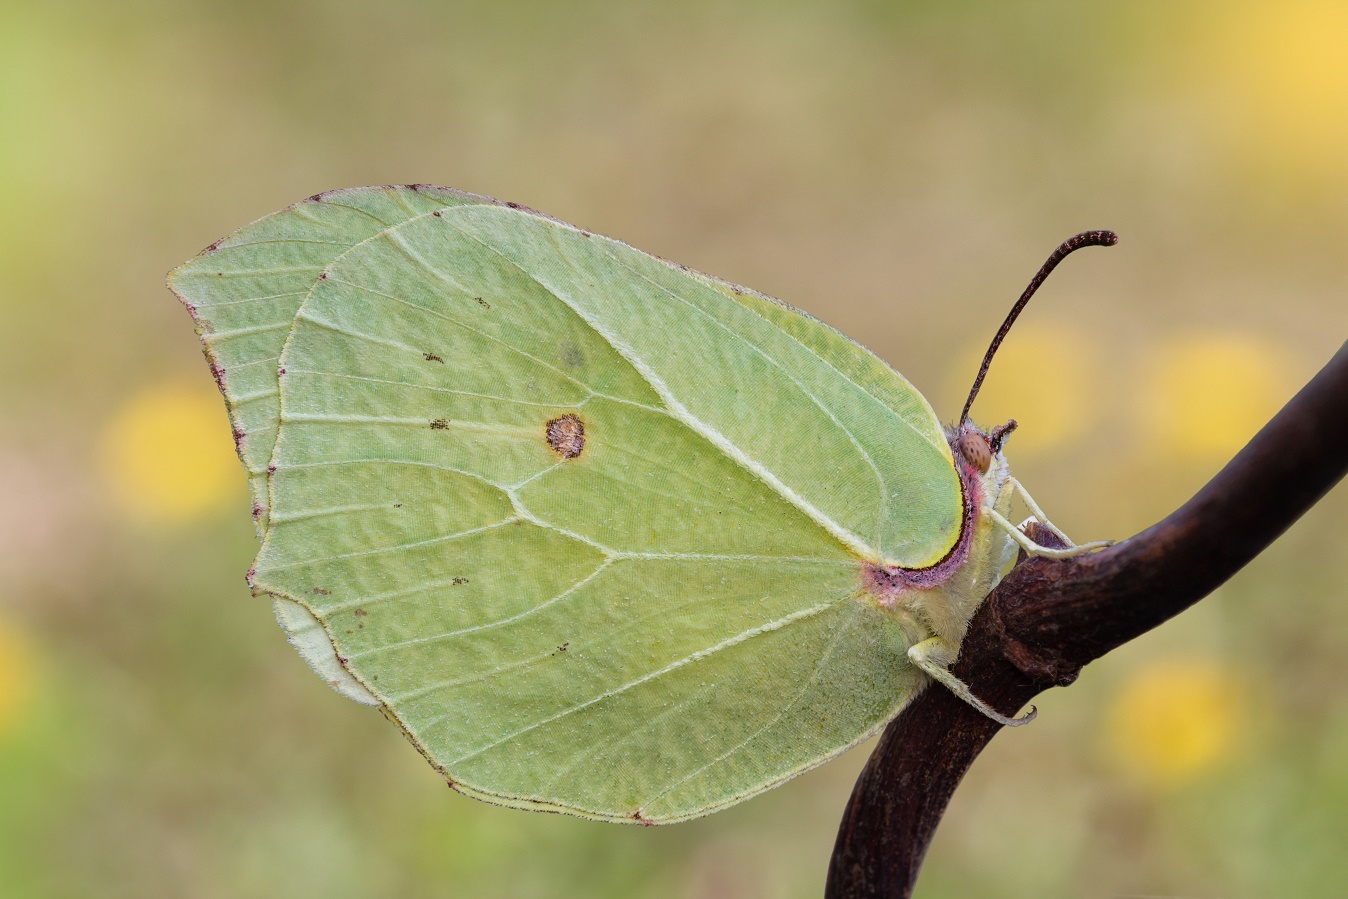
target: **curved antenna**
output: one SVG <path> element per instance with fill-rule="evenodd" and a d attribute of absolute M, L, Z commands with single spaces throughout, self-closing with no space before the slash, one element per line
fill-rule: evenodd
<path fill-rule="evenodd" d="M 1106 230 L 1095 230 L 1080 233 L 1061 244 L 1046 260 L 1011 310 L 992 341 L 985 355 L 957 425 L 957 429 L 962 428 L 967 419 L 973 403 L 980 389 L 994 356 L 1019 314 L 1048 276 L 1061 261 L 1076 250 L 1090 246 L 1112 246 L 1118 243 L 1118 237 L 1114 232 Z"/>

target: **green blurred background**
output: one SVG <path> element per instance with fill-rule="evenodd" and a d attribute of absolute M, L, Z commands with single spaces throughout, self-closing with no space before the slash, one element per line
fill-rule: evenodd
<path fill-rule="evenodd" d="M 321 189 L 429 181 L 515 201 L 792 302 L 859 338 L 913 380 L 945 418 L 955 417 L 984 344 L 1034 269 L 1059 241 L 1082 228 L 1116 228 L 1121 246 L 1074 256 L 1041 293 L 995 367 L 975 417 L 1023 424 L 1008 448 L 1015 469 L 1048 512 L 1077 539 L 1124 538 L 1168 512 L 1198 488 L 1348 338 L 1348 6 L 1339 2 L 1017 3 L 407 2 L 0 0 L 0 897 L 817 897 L 838 818 L 868 746 L 764 796 L 699 822 L 646 830 L 498 809 L 455 795 L 381 716 L 338 697 L 309 672 L 242 579 L 255 547 L 241 467 L 189 318 L 163 286 L 163 273 L 233 228 Z M 1200 606 L 1088 669 L 1074 688 L 1044 695 L 1035 725 L 999 736 L 959 792 L 929 855 L 919 897 L 1342 896 L 1348 879 L 1348 491 L 1341 486 L 1259 560 Z"/>

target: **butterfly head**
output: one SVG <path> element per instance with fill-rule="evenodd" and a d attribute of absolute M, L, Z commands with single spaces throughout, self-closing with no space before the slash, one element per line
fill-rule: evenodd
<path fill-rule="evenodd" d="M 993 428 L 991 432 L 985 432 L 966 419 L 954 431 L 950 436 L 951 446 L 959 461 L 975 470 L 980 475 L 986 475 L 993 463 L 1000 455 L 1006 439 L 1017 428 L 1017 422 L 1013 419 L 1003 425 Z"/>

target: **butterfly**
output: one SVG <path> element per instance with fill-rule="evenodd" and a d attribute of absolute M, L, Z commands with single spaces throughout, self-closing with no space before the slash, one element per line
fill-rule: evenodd
<path fill-rule="evenodd" d="M 1009 472 L 1003 448 L 1015 422 L 985 432 L 967 418 L 946 429 L 917 389 L 867 349 L 798 309 L 519 206 L 435 186 L 409 185 L 323 192 L 238 230 L 171 273 L 168 282 L 192 315 L 246 467 L 261 550 L 246 577 L 255 594 L 270 596 L 279 622 L 310 666 L 341 694 L 382 710 L 456 790 L 494 803 L 613 821 L 663 824 L 708 814 L 781 783 L 867 739 L 933 679 L 1003 724 L 1019 724 L 985 705 L 949 672 L 971 617 L 1018 551 L 1061 556 L 1093 549 L 1066 541 Z M 978 374 L 970 405 L 1001 337 L 1049 270 L 1076 247 L 1113 243 L 1111 232 L 1088 232 L 1059 247 L 1008 318 Z M 1068 546 L 1054 551 L 1035 544 L 1007 518 L 1016 496 Z"/>

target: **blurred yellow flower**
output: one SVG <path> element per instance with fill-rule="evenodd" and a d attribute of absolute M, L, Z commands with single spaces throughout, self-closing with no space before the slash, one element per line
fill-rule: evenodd
<path fill-rule="evenodd" d="M 1270 343 L 1249 335 L 1196 335 L 1173 343 L 1155 360 L 1141 396 L 1145 406 L 1142 414 L 1148 425 L 1154 445 L 1163 453 L 1202 463 L 1226 461 L 1246 443 L 1290 397 L 1286 365 L 1279 350 Z"/>
<path fill-rule="evenodd" d="M 1019 325 L 998 352 L 970 416 L 983 427 L 991 427 L 1014 417 L 1020 425 L 1009 444 L 1018 455 L 1056 448 L 1082 435 L 1095 420 L 1094 387 L 1098 377 L 1097 353 L 1092 340 L 1086 333 L 1060 326 L 1029 323 Z M 950 376 L 961 403 L 987 347 L 981 344 L 958 355 Z"/>
<path fill-rule="evenodd" d="M 1235 749 L 1239 729 L 1245 717 L 1244 704 L 1238 682 L 1221 664 L 1210 660 L 1176 659 L 1154 662 L 1136 671 L 1120 690 L 1109 709 L 1105 721 L 1105 736 L 1109 751 L 1125 770 L 1156 785 L 1171 786 L 1184 782 L 1229 757 Z"/>
<path fill-rule="evenodd" d="M 1300 174 L 1316 176 L 1322 164 L 1340 168 L 1348 133 L 1348 5 L 1338 0 L 1284 0 L 1275 4 L 1261 0 L 1246 0 L 1223 6 L 1221 15 L 1201 17 L 1211 55 L 1194 47 L 1194 56 L 1218 82 L 1218 89 L 1241 106 L 1246 117 L 1244 130 L 1252 147 L 1282 163 L 1317 164 Z M 1299 167 L 1294 165 L 1279 172 L 1296 176 Z"/>
<path fill-rule="evenodd" d="M 230 425 L 218 394 L 167 383 L 141 391 L 122 407 L 104 429 L 98 450 L 105 483 L 122 509 L 142 520 L 171 524 L 204 514 L 234 496 L 244 481 L 232 442 Z"/>
<path fill-rule="evenodd" d="M 33 659 L 27 643 L 16 627 L 0 617 L 0 744 L 17 729 L 33 687 Z"/>

